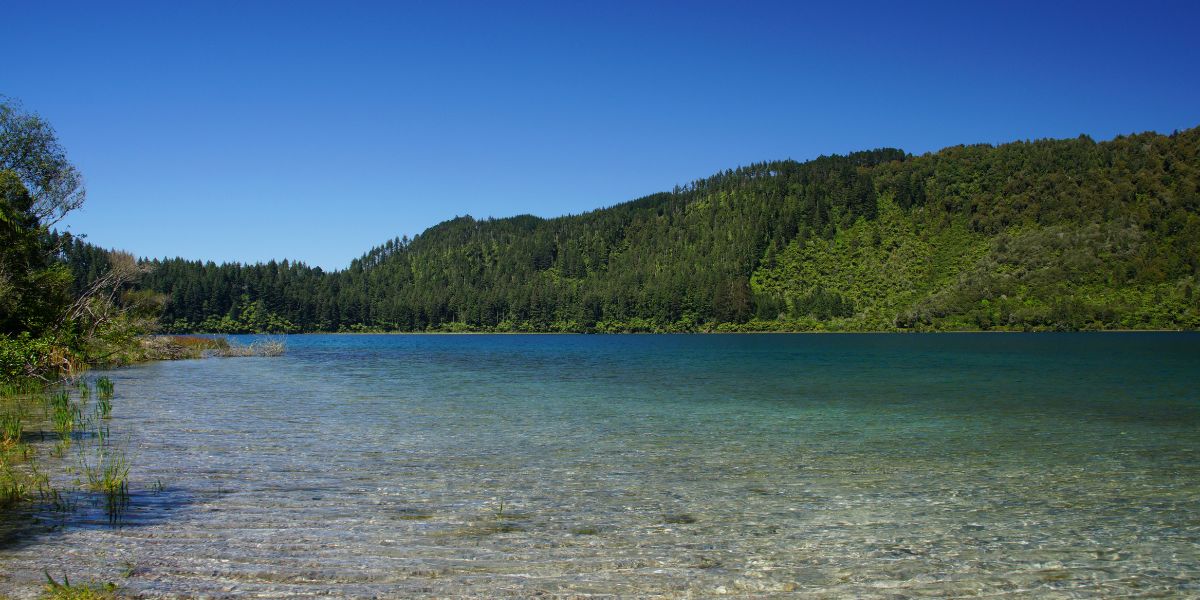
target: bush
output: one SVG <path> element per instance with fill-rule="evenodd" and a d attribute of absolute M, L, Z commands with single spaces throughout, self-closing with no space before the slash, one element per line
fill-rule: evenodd
<path fill-rule="evenodd" d="M 9 381 L 33 377 L 44 378 L 48 375 L 59 373 L 72 373 L 78 370 L 79 359 L 74 352 L 49 337 L 33 337 L 26 332 L 16 336 L 0 335 L 0 380 Z"/>

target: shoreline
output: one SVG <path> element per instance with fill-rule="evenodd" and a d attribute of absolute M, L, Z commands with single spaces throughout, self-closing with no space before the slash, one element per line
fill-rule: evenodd
<path fill-rule="evenodd" d="M 865 335 L 892 334 L 898 335 L 961 334 L 1050 334 L 1073 333 L 1103 334 L 1108 333 L 1122 334 L 1137 333 L 1200 333 L 1200 330 L 1186 329 L 1086 329 L 1081 330 L 968 330 L 899 331 L 889 330 L 847 331 L 843 330 L 827 331 L 692 331 L 670 332 L 626 332 L 514 331 L 381 331 L 377 332 L 321 331 L 290 333 L 269 333 L 265 332 L 241 333 L 197 332 L 182 334 L 153 334 L 165 336 L 186 335 L 219 336 L 288 336 L 311 335 L 425 335 L 451 336 L 494 335 L 532 336 L 551 335 L 585 335 L 608 336 L 635 335 Z"/>

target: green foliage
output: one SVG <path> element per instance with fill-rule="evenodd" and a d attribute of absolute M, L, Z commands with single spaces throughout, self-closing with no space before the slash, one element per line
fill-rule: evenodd
<path fill-rule="evenodd" d="M 122 500 L 128 497 L 128 486 L 129 464 L 124 454 L 107 451 L 99 453 L 94 462 L 90 463 L 84 463 L 82 467 L 87 479 L 87 486 L 94 491 L 102 493 L 111 501 Z"/>
<path fill-rule="evenodd" d="M 28 332 L 35 336 L 43 335 L 57 324 L 62 311 L 69 302 L 72 274 L 65 266 L 55 263 L 47 243 L 45 229 L 31 212 L 34 202 L 14 171 L 0 171 L 0 333 Z"/>
<path fill-rule="evenodd" d="M 81 380 L 51 384 L 27 379 L 16 383 L 0 384 L 0 508 L 27 502 L 37 502 L 43 508 L 56 511 L 70 511 L 76 508 L 78 495 L 62 488 L 67 476 L 73 476 L 75 484 L 92 493 L 93 505 L 102 505 L 111 519 L 118 519 L 127 507 L 129 499 L 129 463 L 123 450 L 113 445 L 108 425 L 102 422 L 111 411 L 112 381 L 102 377 L 96 384 L 96 408 L 89 414 L 85 412 L 92 399 L 91 389 Z M 57 441 L 50 447 L 24 438 L 44 440 L 51 429 L 57 434 Z M 78 456 L 79 462 L 72 464 L 64 459 L 70 449 Z"/>
<path fill-rule="evenodd" d="M 51 410 L 51 417 L 54 428 L 64 443 L 70 443 L 72 433 L 75 429 L 77 422 L 81 420 L 81 411 L 78 405 L 72 402 L 69 393 L 65 390 L 60 390 L 47 396 L 49 406 Z"/>
<path fill-rule="evenodd" d="M 68 161 L 50 126 L 36 115 L 24 112 L 15 102 L 0 97 L 0 378 L 8 382 L 18 378 L 54 379 L 76 373 L 86 363 L 112 362 L 110 358 L 135 345 L 135 337 L 157 322 L 157 311 L 161 306 L 153 292 L 133 291 L 129 285 L 141 271 L 130 255 L 99 250 L 71 236 L 48 231 L 48 227 L 83 202 L 84 194 L 79 174 Z"/>
<path fill-rule="evenodd" d="M 12 381 L 23 378 L 37 377 L 45 373 L 70 372 L 78 362 L 78 354 L 70 348 L 63 345 L 56 339 L 48 336 L 34 338 L 26 331 L 14 336 L 0 334 L 0 380 Z"/>
<path fill-rule="evenodd" d="M 0 170 L 15 174 L 24 188 L 28 190 L 28 201 L 20 210 L 37 222 L 48 225 L 57 221 L 70 211 L 82 205 L 85 195 L 81 175 L 68 160 L 51 126 L 37 115 L 24 111 L 17 101 L 0 96 Z"/>
<path fill-rule="evenodd" d="M 118 598 L 116 585 L 111 583 L 95 584 L 71 584 L 69 578 L 64 575 L 61 583 L 55 580 L 47 570 L 45 574 L 47 582 L 41 598 L 45 600 L 113 600 Z"/>
<path fill-rule="evenodd" d="M 95 382 L 95 386 L 97 393 L 97 405 L 96 410 L 97 416 L 101 419 L 107 419 L 111 418 L 112 406 L 112 400 L 114 393 L 114 387 L 111 381 L 108 377 L 101 377 Z"/>
<path fill-rule="evenodd" d="M 0 415 L 0 448 L 6 449 L 11 446 L 20 443 L 24 429 L 23 420 L 20 414 L 6 411 Z"/>
<path fill-rule="evenodd" d="M 112 399 L 114 392 L 114 386 L 111 380 L 106 376 L 102 376 L 95 381 L 95 388 L 99 399 Z"/>
<path fill-rule="evenodd" d="M 892 328 L 897 313 L 951 280 L 986 249 L 986 237 L 969 232 L 960 219 L 936 228 L 920 221 L 922 214 L 904 211 L 887 195 L 879 199 L 877 220 L 860 219 L 848 228 L 838 230 L 831 239 L 798 237 L 754 273 L 750 281 L 757 296 L 774 300 L 771 305 L 779 308 L 781 317 L 795 319 L 808 317 L 821 322 L 835 322 L 838 329 L 864 329 L 879 330 Z"/>
<path fill-rule="evenodd" d="M 1113 327 L 1136 328 L 1198 327 L 1200 318 L 1195 298 L 1188 296 L 1197 278 L 1191 274 L 1163 282 L 1157 272 L 1152 278 L 1138 277 L 1151 243 L 1147 232 L 1135 226 L 1112 223 L 1081 226 L 1063 225 L 1016 230 L 993 237 L 988 252 L 953 282 L 921 301 L 900 318 L 909 327 L 948 324 L 973 328 L 1076 329 Z"/>
<path fill-rule="evenodd" d="M 721 173 L 677 189 L 583 214 L 547 219 L 530 216 L 481 220 L 463 216 L 437 225 L 413 239 L 399 238 L 373 249 L 343 271 L 331 273 L 287 261 L 253 265 L 200 263 L 176 259 L 151 262 L 142 286 L 168 297 L 161 325 L 171 331 L 249 332 L 340 331 L 547 331 L 618 332 L 960 329 L 1196 328 L 1198 319 L 1196 283 L 1200 266 L 1200 129 L 1166 136 L 1148 133 L 1097 143 L 1088 138 L 953 147 L 918 157 L 888 149 L 811 160 L 761 163 Z"/>

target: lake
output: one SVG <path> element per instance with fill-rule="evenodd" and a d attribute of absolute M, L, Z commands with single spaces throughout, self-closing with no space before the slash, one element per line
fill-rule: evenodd
<path fill-rule="evenodd" d="M 0 549 L 0 593 L 30 594 L 49 572 L 79 581 L 110 581 L 144 596 L 524 597 L 533 595 L 661 597 L 758 596 L 887 598 L 917 596 L 1087 597 L 1200 595 L 1200 335 L 1188 333 L 1078 333 L 1074 334 L 618 335 L 292 335 L 284 357 L 212 359 L 149 364 L 108 372 L 116 387 L 111 433 L 132 460 L 130 504 L 115 521 L 85 501 L 72 514 L 41 512 L 40 524 L 9 536 Z"/>

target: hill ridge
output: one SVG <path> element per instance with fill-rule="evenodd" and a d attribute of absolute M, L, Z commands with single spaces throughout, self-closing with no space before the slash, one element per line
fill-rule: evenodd
<path fill-rule="evenodd" d="M 154 260 L 142 286 L 168 296 L 163 322 L 168 331 L 317 331 L 362 330 L 626 331 L 1196 328 L 1200 323 L 1195 291 L 1200 255 L 1200 128 L 1166 134 L 1140 133 L 1097 142 L 1088 137 L 953 146 L 917 156 L 890 147 L 804 161 L 768 161 L 726 170 L 682 186 L 583 213 L 546 218 L 528 215 L 478 219 L 467 214 L 438 223 L 412 238 L 395 238 L 368 250 L 342 271 L 326 272 L 294 262 L 214 265 L 180 260 Z"/>

